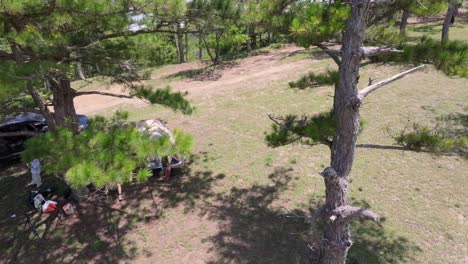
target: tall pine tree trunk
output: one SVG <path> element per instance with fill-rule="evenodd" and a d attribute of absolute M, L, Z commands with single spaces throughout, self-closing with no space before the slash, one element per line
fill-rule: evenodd
<path fill-rule="evenodd" d="M 250 36 L 252 49 L 256 49 L 257 47 L 257 35 L 255 31 L 255 26 L 253 26 L 250 32 Z"/>
<path fill-rule="evenodd" d="M 339 71 L 339 81 L 335 88 L 334 108 L 333 106 L 336 125 L 336 134 L 333 142 L 331 158 L 331 167 L 325 169 L 323 173 L 326 190 L 326 199 L 325 210 L 327 213 L 348 207 L 348 192 L 349 176 L 353 163 L 359 126 L 359 103 L 357 86 L 359 77 L 360 53 L 360 49 L 363 44 L 366 26 L 365 21 L 366 13 L 369 0 L 359 0 L 353 1 L 351 15 L 347 22 L 346 28 L 343 36 L 342 53 L 342 59 Z M 350 229 L 347 219 L 325 217 L 326 220 L 324 234 L 324 242 L 322 246 L 323 252 L 320 263 L 325 264 L 345 264 L 348 251 L 352 244 L 350 237 Z"/>
<path fill-rule="evenodd" d="M 177 23 L 176 30 L 176 42 L 178 53 L 178 62 L 180 63 L 184 63 L 185 61 L 184 50 L 183 37 L 183 33 L 181 29 L 180 23 Z"/>
<path fill-rule="evenodd" d="M 199 33 L 199 37 L 198 52 L 198 59 L 201 60 L 203 59 L 203 41 L 201 35 L 201 33 Z"/>
<path fill-rule="evenodd" d="M 186 58 L 186 62 L 189 62 L 189 51 L 190 53 L 189 46 L 189 40 L 188 33 L 185 33 L 185 46 L 186 50 L 185 54 Z"/>
<path fill-rule="evenodd" d="M 405 35 L 409 16 L 410 15 L 409 8 L 410 7 L 405 7 L 403 10 L 402 17 L 400 25 L 400 35 Z"/>
<path fill-rule="evenodd" d="M 449 31 L 450 23 L 455 13 L 457 8 L 457 3 L 454 1 L 450 1 L 449 4 L 447 12 L 445 16 L 444 22 L 443 24 L 441 40 L 443 42 L 448 41 L 449 37 Z"/>
<path fill-rule="evenodd" d="M 247 52 L 250 53 L 252 49 L 252 45 L 250 35 L 251 26 L 249 25 L 247 25 L 246 28 L 246 34 L 248 37 L 246 43 Z"/>
<path fill-rule="evenodd" d="M 78 126 L 77 121 L 77 117 L 73 99 L 74 99 L 75 95 L 75 90 L 72 89 L 70 80 L 66 78 L 57 78 L 49 77 L 50 88 L 52 92 L 54 112 L 53 116 L 54 116 L 55 123 L 58 128 L 62 128 L 67 127 L 72 129 L 76 131 Z"/>

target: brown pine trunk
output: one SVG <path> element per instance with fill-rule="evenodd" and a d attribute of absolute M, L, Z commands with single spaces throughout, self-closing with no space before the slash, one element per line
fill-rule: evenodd
<path fill-rule="evenodd" d="M 178 22 L 176 29 L 176 42 L 178 53 L 178 59 L 179 63 L 184 63 L 185 61 L 184 50 L 183 37 L 183 33 L 181 30 L 180 24 Z"/>
<path fill-rule="evenodd" d="M 75 91 L 71 88 L 69 79 L 53 78 L 49 78 L 50 87 L 52 92 L 53 100 L 54 114 L 54 118 L 56 126 L 60 128 L 69 127 L 75 131 L 78 126 L 76 113 L 73 100 L 75 96 Z"/>
<path fill-rule="evenodd" d="M 408 6 L 403 10 L 402 17 L 400 25 L 400 35 L 405 35 L 409 16 L 410 15 Z"/>
<path fill-rule="evenodd" d="M 249 25 L 247 25 L 246 28 L 246 35 L 249 36 L 246 42 L 246 44 L 247 52 L 250 53 L 252 49 L 252 45 L 250 30 L 251 26 Z"/>
<path fill-rule="evenodd" d="M 203 59 L 203 42 L 201 36 L 201 34 L 199 34 L 199 42 L 198 55 L 198 59 L 201 60 Z"/>
<path fill-rule="evenodd" d="M 452 0 L 449 4 L 448 8 L 444 21 L 442 31 L 441 41 L 444 42 L 448 41 L 449 37 L 449 29 L 451 20 L 454 15 L 457 8 L 457 3 L 453 1 Z"/>
<path fill-rule="evenodd" d="M 186 60 L 184 61 L 189 62 L 189 51 L 190 53 L 189 46 L 189 40 L 188 33 L 185 33 L 185 46 L 186 50 L 185 52 Z"/>
<path fill-rule="evenodd" d="M 359 126 L 359 105 L 357 85 L 359 76 L 360 54 L 360 49 L 363 44 L 366 26 L 365 19 L 369 0 L 358 0 L 353 3 L 350 17 L 347 23 L 343 38 L 342 51 L 342 61 L 339 70 L 339 81 L 335 88 L 334 111 L 336 126 L 336 134 L 333 142 L 331 158 L 331 167 L 326 169 L 323 173 L 326 189 L 326 202 L 325 207 L 327 212 L 343 207 L 348 205 L 348 192 L 349 176 L 353 163 Z M 347 253 L 352 243 L 350 237 L 349 223 L 344 219 L 326 219 L 324 234 L 323 252 L 320 263 L 327 264 L 345 264 Z"/>

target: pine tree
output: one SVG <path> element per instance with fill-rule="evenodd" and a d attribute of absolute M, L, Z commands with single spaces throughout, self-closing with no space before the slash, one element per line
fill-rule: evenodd
<path fill-rule="evenodd" d="M 174 34 L 172 20 L 161 19 L 155 22 L 148 18 L 138 21 L 139 25 L 136 30 L 130 30 L 130 25 L 135 24 L 133 14 L 150 13 L 159 8 L 157 2 L 121 0 L 88 0 L 78 1 L 56 0 L 45 1 L 39 0 L 17 0 L 13 1 L 1 1 L 0 6 L 0 56 L 2 75 L 0 79 L 0 90 L 15 97 L 26 94 L 36 107 L 28 110 L 41 112 L 46 119 L 51 131 L 55 131 L 62 127 L 76 128 L 76 114 L 73 99 L 80 95 L 95 94 L 123 97 L 146 96 L 149 102 L 165 105 L 189 114 L 193 109 L 181 93 L 170 93 L 170 89 L 159 90 L 133 85 L 135 81 L 144 79 L 145 75 L 141 73 L 138 63 L 132 61 L 130 51 L 135 48 L 127 37 L 156 32 Z M 126 84 L 130 91 L 130 96 L 118 95 L 102 92 L 81 92 L 72 88 L 71 82 L 78 65 L 96 68 L 100 76 L 109 76 L 113 82 Z M 22 105 L 20 109 L 14 108 L 4 109 L 4 113 L 24 110 Z M 8 101 L 2 99 L 4 107 L 9 105 Z"/>
<path fill-rule="evenodd" d="M 366 20 L 372 9 L 369 0 L 356 0 L 345 5 L 337 2 L 333 4 L 325 3 L 311 3 L 292 23 L 291 30 L 297 44 L 307 47 L 313 45 L 317 46 L 330 56 L 338 66 L 338 76 L 335 86 L 333 109 L 330 113 L 324 113 L 311 117 L 298 118 L 293 116 L 288 116 L 284 118 L 270 118 L 275 122 L 272 133 L 267 135 L 266 140 L 271 146 L 276 146 L 298 142 L 313 144 L 319 143 L 328 145 L 331 150 L 331 164 L 320 174 L 324 177 L 325 189 L 325 205 L 317 210 L 313 218 L 324 223 L 323 237 L 320 252 L 320 263 L 335 264 L 342 264 L 346 262 L 347 253 L 352 244 L 350 229 L 350 222 L 355 219 L 362 219 L 374 221 L 379 221 L 380 216 L 368 208 L 355 207 L 349 204 L 349 179 L 355 155 L 357 137 L 361 129 L 359 110 L 367 95 L 390 83 L 400 79 L 409 74 L 425 68 L 421 65 L 359 90 L 356 88 L 359 81 L 359 71 L 362 59 L 402 52 L 390 47 L 365 47 Z M 420 54 L 419 56 L 413 56 L 413 63 L 428 62 L 435 62 L 434 56 Z M 311 81 L 333 80 L 331 73 L 328 77 L 321 75 L 308 77 Z M 454 54 L 459 51 L 447 50 L 444 46 L 438 51 Z M 341 45 L 341 50 L 333 49 L 335 45 Z M 457 62 L 458 66 L 466 62 L 462 60 Z"/>

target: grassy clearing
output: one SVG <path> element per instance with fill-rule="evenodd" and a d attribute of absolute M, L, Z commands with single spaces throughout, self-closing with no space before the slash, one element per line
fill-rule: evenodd
<path fill-rule="evenodd" d="M 463 263 L 466 244 L 465 212 L 468 208 L 464 188 L 460 183 L 465 181 L 468 164 L 465 159 L 455 156 L 440 156 L 403 150 L 395 146 L 391 136 L 411 121 L 431 123 L 440 115 L 454 113 L 466 113 L 466 88 L 464 80 L 449 78 L 431 69 L 426 72 L 410 76 L 372 95 L 363 106 L 362 116 L 368 123 L 360 138 L 351 188 L 353 198 L 357 201 L 364 201 L 387 218 L 383 228 L 356 226 L 356 239 L 376 243 L 369 251 L 364 250 L 368 245 L 361 241 L 354 257 L 356 263 L 383 263 L 391 261 L 413 263 Z M 265 207 L 286 212 L 296 210 L 306 211 L 309 206 L 317 206 L 309 203 L 311 197 L 323 195 L 323 184 L 318 172 L 329 163 L 329 151 L 325 146 L 308 147 L 295 145 L 273 149 L 266 148 L 263 131 L 268 131 L 270 124 L 266 113 L 284 114 L 289 113 L 297 114 L 314 113 L 327 110 L 332 106 L 332 87 L 323 87 L 313 90 L 293 91 L 281 81 L 270 86 L 258 87 L 254 90 L 239 93 L 235 99 L 221 98 L 206 105 L 201 104 L 193 117 L 183 117 L 163 109 L 151 107 L 131 111 L 131 118 L 137 119 L 158 115 L 169 122 L 171 126 L 185 128 L 197 138 L 197 152 L 206 152 L 213 158 L 205 163 L 193 164 L 194 168 L 228 175 L 212 189 L 217 193 L 229 193 L 232 188 L 243 188 L 255 193 L 255 186 L 269 186 L 273 184 L 269 177 L 277 168 L 290 168 L 288 187 L 281 190 L 276 200 Z M 402 70 L 398 67 L 370 65 L 363 70 L 361 76 L 365 80 L 370 76 L 379 80 Z M 256 261 L 255 257 L 247 254 L 240 258 L 247 261 Z M 213 244 L 226 251 L 230 246 Z M 382 236 L 387 241 L 377 243 Z M 187 216 L 179 215 L 183 219 Z"/>
<path fill-rule="evenodd" d="M 440 40 L 441 36 L 442 25 L 443 21 L 436 22 L 427 23 L 419 24 L 408 24 L 407 35 L 411 41 L 424 36 L 428 36 L 435 39 Z M 449 39 L 452 40 L 468 41 L 468 37 L 466 33 L 466 24 L 468 19 L 468 15 L 466 13 L 464 16 L 458 17 L 455 24 L 450 27 L 449 34 Z"/>

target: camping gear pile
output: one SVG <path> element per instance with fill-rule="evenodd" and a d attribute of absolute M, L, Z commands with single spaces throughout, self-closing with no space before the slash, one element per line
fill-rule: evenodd
<path fill-rule="evenodd" d="M 47 197 L 53 192 L 50 188 L 43 192 L 36 191 L 32 191 L 29 193 L 29 197 L 28 199 L 30 204 L 34 206 L 36 209 L 41 211 L 44 213 L 50 213 L 56 211 L 58 206 L 57 202 L 49 199 L 44 198 Z"/>

